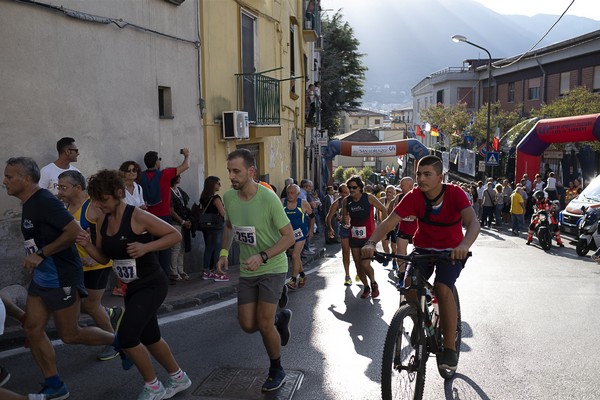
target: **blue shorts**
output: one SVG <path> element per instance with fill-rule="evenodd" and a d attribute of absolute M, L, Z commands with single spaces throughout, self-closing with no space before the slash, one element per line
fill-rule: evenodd
<path fill-rule="evenodd" d="M 412 268 L 416 266 L 419 268 L 424 279 L 429 279 L 435 270 L 436 275 L 434 281 L 436 283 L 442 283 L 451 288 L 453 287 L 461 272 L 465 265 L 466 260 L 457 260 L 453 261 L 441 261 L 435 264 L 433 263 L 420 263 L 411 265 L 407 268 L 405 276 L 409 276 Z M 420 254 L 433 254 L 437 251 L 431 250 L 417 249 L 414 251 Z"/>
<path fill-rule="evenodd" d="M 340 225 L 339 230 L 339 235 L 340 239 L 349 239 L 350 237 L 350 229 L 345 228 Z"/>

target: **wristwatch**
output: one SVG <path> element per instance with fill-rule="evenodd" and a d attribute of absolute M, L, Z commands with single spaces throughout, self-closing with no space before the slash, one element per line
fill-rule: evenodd
<path fill-rule="evenodd" d="M 269 258 L 269 257 L 266 252 L 262 251 L 259 253 L 262 259 L 264 265 L 265 264 L 266 264 Z"/>
<path fill-rule="evenodd" d="M 34 253 L 43 259 L 46 259 L 46 257 L 43 252 L 43 250 L 44 249 L 40 248 Z"/>

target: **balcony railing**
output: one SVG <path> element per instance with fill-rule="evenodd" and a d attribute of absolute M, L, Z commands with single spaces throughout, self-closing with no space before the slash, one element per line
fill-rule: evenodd
<path fill-rule="evenodd" d="M 262 73 L 244 73 L 235 75 L 237 80 L 236 84 L 237 88 L 237 104 L 238 110 L 248 112 L 249 122 L 255 125 L 280 125 L 280 80 L 267 76 Z"/>
<path fill-rule="evenodd" d="M 321 36 L 321 21 L 320 16 L 319 5 L 317 0 L 304 0 L 304 6 L 303 31 L 303 35 L 306 41 L 311 42 L 316 42 L 319 36 Z"/>

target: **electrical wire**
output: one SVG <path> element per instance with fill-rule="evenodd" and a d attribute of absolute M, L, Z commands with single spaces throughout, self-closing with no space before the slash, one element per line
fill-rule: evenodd
<path fill-rule="evenodd" d="M 554 23 L 547 31 L 529 50 L 522 54 L 516 59 L 508 64 L 500 66 L 496 66 L 492 64 L 492 68 L 500 69 L 508 67 L 518 62 L 538 46 L 543 39 L 547 36 L 563 17 L 573 4 L 574 4 L 575 0 L 572 0 L 569 5 Z"/>

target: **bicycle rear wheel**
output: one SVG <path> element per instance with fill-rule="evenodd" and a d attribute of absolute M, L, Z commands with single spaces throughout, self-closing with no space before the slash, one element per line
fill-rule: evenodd
<path fill-rule="evenodd" d="M 428 355 L 425 334 L 415 322 L 417 318 L 417 309 L 415 305 L 405 304 L 398 309 L 391 321 L 386 336 L 382 361 L 381 377 L 382 387 L 382 400 L 392 400 L 403 399 L 420 400 L 423 395 L 425 381 L 426 363 Z"/>
<path fill-rule="evenodd" d="M 462 331 L 461 320 L 461 313 L 459 297 L 457 290 L 455 285 L 452 290 L 455 302 L 457 309 L 457 324 L 455 340 L 455 347 L 457 354 L 457 358 L 460 359 L 460 352 Z M 449 379 L 453 377 L 456 371 L 450 370 L 444 368 L 440 368 L 441 357 L 437 356 L 439 357 L 436 357 L 438 366 L 438 371 L 441 377 L 445 379 Z M 440 326 L 436 329 L 439 333 L 438 338 L 440 345 L 440 350 L 443 351 L 443 333 Z"/>

